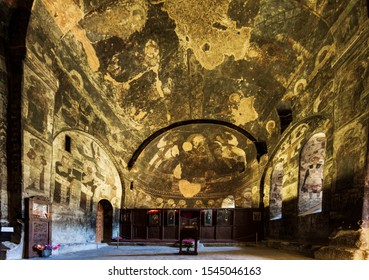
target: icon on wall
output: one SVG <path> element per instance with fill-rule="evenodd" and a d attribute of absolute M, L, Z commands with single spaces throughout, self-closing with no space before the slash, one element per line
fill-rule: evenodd
<path fill-rule="evenodd" d="M 217 225 L 223 226 L 227 226 L 232 225 L 233 221 L 233 211 L 229 209 L 220 209 L 218 210 L 217 211 Z"/>
<path fill-rule="evenodd" d="M 49 218 L 48 207 L 48 205 L 46 204 L 41 204 L 34 202 L 33 204 L 32 213 L 34 218 L 38 218 L 47 219 Z"/>
<path fill-rule="evenodd" d="M 149 212 L 148 210 L 149 218 L 149 226 L 160 226 L 161 224 L 161 214 L 159 210 L 150 210 Z"/>
<path fill-rule="evenodd" d="M 261 221 L 262 219 L 262 217 L 261 212 L 253 212 L 253 221 Z"/>
<path fill-rule="evenodd" d="M 208 210 L 204 210 L 204 225 L 207 226 L 212 226 L 212 209 L 206 209 Z"/>
<path fill-rule="evenodd" d="M 167 225 L 170 226 L 175 226 L 175 210 L 168 210 L 167 213 Z"/>

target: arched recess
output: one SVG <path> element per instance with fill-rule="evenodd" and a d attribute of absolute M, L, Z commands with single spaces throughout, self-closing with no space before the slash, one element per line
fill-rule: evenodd
<path fill-rule="evenodd" d="M 304 215 L 322 212 L 323 191 L 322 193 L 323 183 L 323 177 L 325 156 L 326 138 L 325 133 L 321 132 L 315 134 L 306 142 L 301 151 L 300 156 L 300 164 L 299 168 L 300 172 L 298 203 L 298 211 L 299 215 Z"/>
<path fill-rule="evenodd" d="M 266 218 L 265 229 L 266 236 L 273 238 L 294 238 L 297 236 L 303 239 L 326 237 L 328 233 L 321 228 L 328 228 L 329 221 L 328 216 L 330 205 L 329 195 L 324 196 L 322 200 L 322 212 L 315 215 L 299 215 L 299 190 L 301 177 L 300 174 L 300 157 L 302 149 L 312 136 L 323 131 L 325 135 L 325 156 L 324 181 L 322 187 L 323 190 L 329 192 L 332 182 L 332 175 L 329 171 L 332 165 L 333 144 L 332 123 L 328 118 L 322 115 L 315 115 L 295 123 L 287 128 L 278 144 L 272 152 L 265 166 L 261 179 L 261 187 L 262 195 L 268 196 L 271 186 L 268 182 L 270 175 L 270 170 L 276 167 L 279 162 L 283 162 L 282 201 L 282 218 L 273 220 Z M 285 224 L 289 220 L 293 225 L 287 233 Z M 319 223 L 311 223 L 312 219 L 319 219 Z M 267 218 L 268 212 L 264 212 Z M 265 204 L 267 209 L 270 205 Z"/>
<path fill-rule="evenodd" d="M 78 130 L 68 130 L 59 133 L 54 139 L 53 144 L 53 152 L 52 181 L 50 191 L 50 197 L 53 204 L 54 213 L 56 217 L 53 224 L 54 240 L 61 243 L 79 242 L 94 242 L 98 239 L 105 240 L 107 236 L 95 236 L 96 230 L 96 220 L 101 213 L 111 213 L 108 217 L 112 226 L 107 227 L 108 231 L 104 230 L 110 235 L 119 233 L 119 212 L 121 207 L 122 189 L 122 185 L 119 173 L 112 158 L 101 143 L 94 137 Z M 70 146 L 65 145 L 70 142 Z M 102 229 L 107 226 L 102 225 Z M 104 211 L 97 214 L 100 210 Z"/>
<path fill-rule="evenodd" d="M 330 119 L 323 115 L 313 115 L 309 117 L 296 122 L 287 127 L 278 143 L 273 149 L 268 152 L 268 160 L 265 165 L 260 179 L 260 183 L 261 199 L 264 195 L 264 188 L 267 172 L 269 169 L 274 167 L 276 159 L 278 158 L 278 154 L 282 152 L 288 146 L 287 142 L 294 142 L 294 145 L 291 146 L 295 152 L 299 153 L 302 143 L 307 142 L 306 135 L 308 132 L 313 130 L 320 126 L 326 133 L 328 140 L 332 137 L 331 127 L 331 123 Z M 330 141 L 329 157 L 333 156 L 332 155 L 332 141 Z M 288 155 L 282 155 L 281 160 Z M 291 155 L 291 151 L 290 153 L 289 158 Z"/>
<path fill-rule="evenodd" d="M 197 119 L 195 120 L 190 120 L 174 123 L 157 131 L 144 140 L 138 148 L 133 154 L 133 155 L 128 163 L 128 170 L 132 169 L 137 159 L 145 148 L 154 140 L 159 137 L 166 132 L 178 127 L 194 124 L 214 124 L 223 126 L 231 128 L 239 132 L 249 139 L 253 142 L 257 151 L 257 159 L 259 160 L 261 156 L 267 153 L 267 149 L 265 141 L 260 141 L 256 139 L 253 135 L 248 132 L 240 127 L 228 122 L 218 120 L 202 119 Z"/>
<path fill-rule="evenodd" d="M 274 168 L 271 175 L 270 182 L 271 189 L 270 192 L 270 201 L 269 205 L 270 209 L 270 215 L 269 213 L 270 220 L 274 220 L 279 219 L 282 217 L 282 196 L 283 174 L 283 163 L 278 163 Z"/>
<path fill-rule="evenodd" d="M 277 104 L 276 109 L 279 117 L 280 123 L 281 133 L 283 133 L 293 120 L 293 116 L 292 112 L 291 103 L 290 101 L 281 101 Z"/>
<path fill-rule="evenodd" d="M 258 152 L 253 138 L 249 138 L 235 128 L 212 122 L 201 123 L 195 122 L 180 125 L 164 132 L 151 140 L 141 152 L 129 174 L 131 181 L 130 195 L 127 199 L 127 208 L 220 208 L 230 204 L 230 200 L 235 207 L 250 208 L 259 206 L 259 192 L 258 188 L 259 174 Z"/>
<path fill-rule="evenodd" d="M 96 242 L 107 242 L 111 241 L 113 232 L 113 209 L 112 205 L 108 200 L 104 199 L 103 199 L 98 202 L 97 206 L 96 219 Z"/>

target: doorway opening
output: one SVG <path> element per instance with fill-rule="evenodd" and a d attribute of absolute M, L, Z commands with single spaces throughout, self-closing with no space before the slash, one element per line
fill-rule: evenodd
<path fill-rule="evenodd" d="M 112 230 L 113 212 L 113 208 L 111 204 L 108 200 L 104 199 L 100 201 L 99 201 L 97 206 L 96 227 L 96 242 L 110 242 L 112 238 Z"/>

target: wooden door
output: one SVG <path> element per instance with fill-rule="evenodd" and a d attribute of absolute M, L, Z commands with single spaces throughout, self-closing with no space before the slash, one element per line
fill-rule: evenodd
<path fill-rule="evenodd" d="M 96 242 L 102 242 L 103 238 L 104 228 L 104 209 L 100 202 L 99 202 L 97 206 L 97 210 L 96 225 Z"/>
<path fill-rule="evenodd" d="M 40 252 L 34 249 L 34 246 L 40 245 L 43 246 L 48 244 L 52 244 L 52 208 L 51 204 L 47 198 L 39 196 L 35 196 L 26 199 L 27 211 L 26 234 L 26 248 L 25 257 L 28 258 L 38 257 Z"/>

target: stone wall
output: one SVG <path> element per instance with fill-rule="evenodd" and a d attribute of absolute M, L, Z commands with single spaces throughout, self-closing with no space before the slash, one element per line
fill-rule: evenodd
<path fill-rule="evenodd" d="M 272 170 L 277 166 L 278 162 L 283 162 L 282 218 L 266 222 L 266 230 L 269 238 L 296 241 L 309 244 L 331 244 L 327 247 L 324 247 L 315 254 L 316 258 L 331 259 L 367 258 L 366 247 L 368 243 L 366 229 L 362 228 L 363 220 L 363 199 L 365 172 L 367 168 L 368 114 L 368 43 L 366 39 L 368 35 L 368 22 L 365 6 L 359 1 L 354 1 L 345 8 L 344 14 L 335 19 L 330 30 L 334 38 L 329 47 L 322 47 L 311 66 L 306 65 L 306 77 L 298 78 L 290 94 L 295 121 L 290 125 L 295 126 L 296 130 L 287 129 L 277 146 L 277 150 L 271 158 L 271 163 L 265 172 L 264 197 L 265 204 L 269 209 L 270 189 L 274 184 L 269 182 Z M 297 215 L 301 196 L 301 178 L 299 162 L 302 161 L 303 151 L 301 143 L 307 142 L 307 138 L 320 131 L 325 133 L 327 137 L 325 150 L 324 173 L 321 212 L 311 215 Z M 299 145 L 294 145 L 293 139 L 298 131 L 298 123 L 319 115 L 322 121 L 313 121 L 314 125 L 308 124 L 301 133 L 297 133 L 300 137 Z M 344 24 L 344 28 L 338 28 L 338 24 Z M 287 159 L 289 154 L 295 157 Z M 320 69 L 316 69 L 320 64 Z"/>
<path fill-rule="evenodd" d="M 53 142 L 53 149 L 52 180 L 50 190 L 50 198 L 53 203 L 53 219 L 54 241 L 62 244 L 71 243 L 96 242 L 96 219 L 97 205 L 101 200 L 105 200 L 109 201 L 113 209 L 112 232 L 116 236 L 119 231 L 119 211 L 121 207 L 122 186 L 118 172 L 116 167 L 102 145 L 89 135 L 78 131 L 67 131 L 57 135 Z M 71 146 L 70 150 L 65 148 L 65 138 L 70 136 Z"/>
<path fill-rule="evenodd" d="M 368 165 L 368 145 L 369 117 L 368 113 L 369 95 L 369 73 L 368 68 L 369 46 L 367 38 L 369 33 L 367 21 L 355 29 L 356 34 L 349 39 L 340 33 L 337 37 L 346 39 L 341 48 L 342 54 L 333 64 L 335 75 L 335 90 L 337 94 L 334 100 L 334 116 L 335 122 L 334 145 L 334 168 L 335 172 L 334 177 L 330 215 L 332 231 L 329 246 L 323 248 L 316 253 L 316 258 L 329 259 L 368 259 L 367 211 L 366 185 L 365 181 Z M 354 14 L 347 19 L 353 22 Z M 358 201 L 364 202 L 359 205 Z M 359 11 L 353 9 L 354 13 Z"/>
<path fill-rule="evenodd" d="M 53 204 L 53 241 L 67 246 L 72 244 L 96 242 L 96 212 L 98 202 L 105 199 L 109 201 L 113 207 L 111 233 L 117 235 L 119 227 L 119 210 L 121 206 L 122 189 L 121 176 L 116 169 L 119 165 L 110 154 L 110 148 L 103 147 L 110 142 L 113 133 L 109 132 L 111 125 L 107 123 L 115 119 L 103 114 L 104 109 L 94 102 L 96 91 L 91 81 L 83 76 L 83 71 L 78 64 L 78 60 L 84 60 L 78 48 L 72 50 L 73 40 L 66 33 L 64 41 L 60 42 L 63 33 L 46 11 L 41 1 L 35 1 L 34 10 L 29 26 L 27 40 L 27 54 L 24 64 L 24 73 L 22 87 L 22 109 L 23 139 L 24 147 L 22 153 L 23 164 L 22 199 L 36 195 L 48 198 Z M 66 152 L 65 139 L 68 135 L 71 145 L 70 150 Z M 71 72 L 71 77 L 65 74 Z M 76 59 L 71 59 L 74 55 Z M 95 136 L 103 140 L 98 140 Z"/>
<path fill-rule="evenodd" d="M 358 223 L 362 218 L 362 209 L 358 208 L 354 209 L 348 206 L 358 200 L 362 200 L 366 165 L 368 128 L 369 83 L 368 58 L 369 54 L 368 47 L 368 41 L 364 39 L 369 33 L 366 23 L 351 41 L 353 44 L 350 49 L 345 51 L 340 60 L 336 61 L 334 66 L 335 72 L 335 89 L 337 93 L 335 100 L 335 105 L 334 116 L 335 120 L 334 150 L 336 177 L 334 186 L 335 190 L 335 194 L 332 198 L 332 210 L 333 220 L 337 219 L 343 222 L 342 226 L 345 228 L 358 228 Z"/>
<path fill-rule="evenodd" d="M 264 191 L 264 203 L 266 208 L 272 210 L 272 215 L 268 215 L 269 210 L 266 213 L 266 235 L 270 238 L 290 240 L 298 240 L 301 242 L 313 241 L 318 242 L 326 241 L 329 234 L 329 213 L 330 197 L 332 176 L 331 172 L 332 164 L 332 126 L 329 120 L 317 116 L 309 120 L 302 121 L 291 127 L 286 130 L 286 135 L 282 139 L 281 144 L 271 156 L 270 165 L 267 166 L 265 180 Z M 309 166 L 314 164 L 311 158 L 315 156 L 319 156 L 319 161 L 323 174 L 323 183 L 320 185 L 322 192 L 316 191 L 313 193 L 303 191 L 306 171 Z M 274 170 L 280 170 L 279 178 L 272 176 Z M 280 213 L 277 217 L 273 211 L 278 204 Z M 310 141 L 319 135 L 323 135 L 313 143 Z M 275 189 L 278 184 L 280 189 L 279 196 Z M 317 222 L 311 223 L 312 215 Z M 302 153 L 304 149 L 309 152 Z M 274 181 L 278 179 L 279 183 Z"/>
<path fill-rule="evenodd" d="M 5 20 L 7 16 L 8 7 L 4 3 L 4 1 L 0 1 L 0 13 L 1 17 L 0 24 L 0 223 L 5 225 L 8 221 L 7 220 L 7 200 L 8 202 L 7 193 L 7 166 L 6 162 L 7 158 L 6 152 L 7 122 L 7 80 L 6 57 L 6 44 L 7 36 L 6 31 L 7 27 L 7 23 Z"/>

